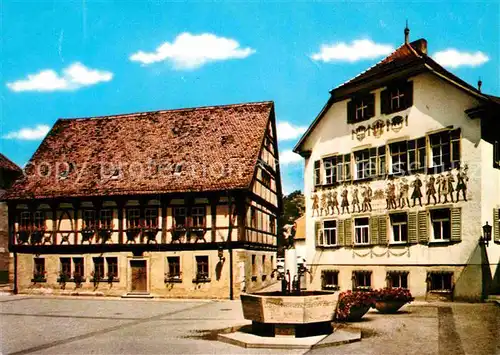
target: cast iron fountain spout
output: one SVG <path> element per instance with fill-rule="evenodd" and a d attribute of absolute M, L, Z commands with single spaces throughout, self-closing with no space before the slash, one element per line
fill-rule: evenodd
<path fill-rule="evenodd" d="M 289 280 L 290 278 L 290 274 L 289 270 L 285 271 L 281 271 L 277 268 L 272 271 L 271 276 L 272 278 L 277 273 L 278 275 L 276 280 L 281 281 L 281 295 L 285 295 L 291 292 L 289 288 L 290 284 Z"/>

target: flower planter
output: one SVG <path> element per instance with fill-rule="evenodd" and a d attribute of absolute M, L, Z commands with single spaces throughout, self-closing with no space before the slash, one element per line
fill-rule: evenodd
<path fill-rule="evenodd" d="M 393 301 L 376 301 L 375 306 L 376 309 L 381 313 L 388 314 L 392 314 L 397 312 L 403 305 L 407 303 L 406 301 L 400 301 L 397 300 Z"/>
<path fill-rule="evenodd" d="M 363 316 L 368 312 L 371 307 L 372 306 L 366 305 L 361 305 L 359 306 L 352 306 L 350 309 L 349 314 L 346 319 L 346 320 L 351 322 L 360 321 Z"/>

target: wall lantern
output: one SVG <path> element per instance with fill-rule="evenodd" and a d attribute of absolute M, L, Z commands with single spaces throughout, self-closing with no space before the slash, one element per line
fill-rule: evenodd
<path fill-rule="evenodd" d="M 492 230 L 492 226 L 489 225 L 487 221 L 486 224 L 482 227 L 483 231 L 483 234 L 481 238 L 480 237 L 480 242 L 481 242 L 487 246 L 488 246 L 490 239 L 491 241 Z"/>
<path fill-rule="evenodd" d="M 223 247 L 221 246 L 219 246 L 218 250 L 218 254 L 219 262 L 223 262 L 225 261 L 225 257 L 223 255 Z"/>

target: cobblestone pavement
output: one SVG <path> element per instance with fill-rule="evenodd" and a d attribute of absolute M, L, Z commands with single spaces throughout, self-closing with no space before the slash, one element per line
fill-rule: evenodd
<path fill-rule="evenodd" d="M 215 341 L 218 330 L 249 323 L 243 319 L 239 301 L 169 300 L 139 300 L 100 298 L 0 296 L 0 336 L 1 354 L 305 354 L 304 350 L 276 350 L 246 349 Z M 308 351 L 307 355 L 326 354 L 447 354 L 500 354 L 500 307 L 492 304 L 418 303 L 405 306 L 397 315 L 381 315 L 372 309 L 360 322 L 351 325 L 362 328 L 363 338 L 361 342 Z"/>

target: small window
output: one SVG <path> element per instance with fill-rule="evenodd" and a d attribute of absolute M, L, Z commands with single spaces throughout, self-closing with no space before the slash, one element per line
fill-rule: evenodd
<path fill-rule="evenodd" d="M 104 262 L 104 258 L 102 257 L 94 257 L 93 260 L 94 266 L 93 275 L 92 275 L 94 280 L 99 280 L 104 279 L 105 273 Z"/>
<path fill-rule="evenodd" d="M 276 220 L 275 216 L 271 215 L 269 215 L 269 223 L 270 233 L 274 234 L 276 233 L 275 228 L 276 230 Z"/>
<path fill-rule="evenodd" d="M 145 218 L 145 224 L 147 228 L 157 228 L 158 226 L 158 208 L 146 208 L 145 211 L 144 220 Z"/>
<path fill-rule="evenodd" d="M 71 276 L 71 258 L 60 258 L 60 276 L 64 275 L 65 277 L 70 278 Z"/>
<path fill-rule="evenodd" d="M 403 288 L 407 289 L 408 287 L 408 272 L 406 271 L 388 271 L 387 274 L 388 287 L 391 288 Z"/>
<path fill-rule="evenodd" d="M 21 212 L 20 217 L 19 226 L 20 224 L 20 229 L 28 229 L 31 225 L 31 216 L 30 212 L 24 211 L 25 212 Z"/>
<path fill-rule="evenodd" d="M 400 111 L 405 109 L 411 106 L 413 101 L 413 82 L 405 82 L 394 85 L 385 90 L 381 94 L 381 109 L 382 113 L 388 114 Z"/>
<path fill-rule="evenodd" d="M 38 282 L 42 282 L 46 281 L 45 258 L 35 258 L 34 261 L 33 279 Z"/>
<path fill-rule="evenodd" d="M 500 141 L 494 141 L 493 146 L 493 166 L 496 168 L 500 168 Z"/>
<path fill-rule="evenodd" d="M 192 207 L 191 210 L 192 227 L 197 228 L 203 228 L 205 225 L 205 206 L 195 206 L 197 207 Z"/>
<path fill-rule="evenodd" d="M 318 160 L 314 162 L 314 185 L 317 186 L 321 185 L 321 161 Z"/>
<path fill-rule="evenodd" d="M 407 149 L 407 143 L 408 142 L 405 141 L 393 143 L 389 145 L 391 157 L 391 173 L 395 175 L 402 175 L 406 174 L 408 162 L 407 157 L 408 150 Z"/>
<path fill-rule="evenodd" d="M 104 209 L 100 211 L 100 220 L 101 228 L 104 229 L 112 229 L 113 227 L 113 222 L 112 224 L 113 218 L 113 211 L 110 209 Z"/>
<path fill-rule="evenodd" d="M 442 241 L 449 240 L 451 235 L 450 213 L 450 209 L 439 209 L 430 211 L 431 222 L 433 233 L 433 239 L 437 241 Z"/>
<path fill-rule="evenodd" d="M 355 243 L 358 244 L 369 244 L 369 218 L 365 217 L 366 218 L 356 218 L 355 221 Z"/>
<path fill-rule="evenodd" d="M 209 265 L 208 256 L 196 256 L 197 272 L 196 277 L 198 280 L 202 280 L 210 278 L 209 277 Z"/>
<path fill-rule="evenodd" d="M 186 226 L 186 211 L 185 207 L 175 207 L 173 210 L 174 219 L 176 228 L 185 228 Z"/>
<path fill-rule="evenodd" d="M 332 246 L 337 245 L 337 221 L 335 220 L 327 220 L 323 221 L 323 245 L 326 246 Z"/>
<path fill-rule="evenodd" d="M 356 290 L 367 290 L 371 289 L 371 276 L 372 272 L 370 271 L 354 271 L 353 274 L 353 289 Z"/>
<path fill-rule="evenodd" d="M 86 229 L 90 229 L 95 228 L 96 216 L 95 210 L 83 210 L 83 228 Z"/>
<path fill-rule="evenodd" d="M 335 290 L 339 289 L 338 277 L 339 271 L 337 270 L 323 270 L 322 273 L 322 289 L 325 290 Z"/>
<path fill-rule="evenodd" d="M 407 215 L 406 213 L 400 213 L 396 214 L 390 214 L 390 218 L 392 229 L 393 243 L 403 243 L 408 241 Z"/>
<path fill-rule="evenodd" d="M 35 229 L 44 230 L 45 228 L 45 218 L 46 220 L 45 213 L 42 211 L 36 211 L 34 214 L 33 222 Z"/>
<path fill-rule="evenodd" d="M 429 291 L 435 291 L 448 292 L 452 291 L 453 281 L 453 272 L 430 272 L 428 275 L 428 283 Z"/>
<path fill-rule="evenodd" d="M 116 257 L 106 257 L 107 268 L 107 272 L 106 276 L 108 279 L 111 278 L 118 278 L 118 258 Z"/>
<path fill-rule="evenodd" d="M 375 95 L 370 94 L 365 96 L 357 97 L 352 100 L 347 104 L 348 116 L 348 123 L 354 123 L 363 121 L 368 119 L 374 116 Z"/>
<path fill-rule="evenodd" d="M 128 229 L 139 228 L 140 226 L 140 210 L 137 208 L 132 208 L 127 210 L 127 227 Z"/>
<path fill-rule="evenodd" d="M 168 269 L 168 278 L 173 279 L 180 279 L 181 277 L 180 262 L 180 257 L 178 256 L 174 256 L 170 257 L 167 257 Z"/>
<path fill-rule="evenodd" d="M 325 159 L 324 158 L 323 163 L 325 174 L 325 183 L 328 184 L 332 184 L 337 181 L 336 176 L 336 165 L 337 161 L 336 156 L 332 158 Z"/>
<path fill-rule="evenodd" d="M 271 187 L 271 176 L 267 171 L 261 170 L 261 173 L 262 183 L 266 188 L 270 189 Z"/>
<path fill-rule="evenodd" d="M 75 273 L 78 276 L 83 278 L 85 274 L 84 265 L 84 261 L 83 257 L 74 257 L 73 260 L 74 269 L 73 273 L 73 277 L 75 277 Z"/>
<path fill-rule="evenodd" d="M 408 141 L 408 162 L 409 164 L 408 169 L 410 173 L 421 172 L 425 170 L 426 164 L 426 141 L 425 137 L 417 139 Z"/>

